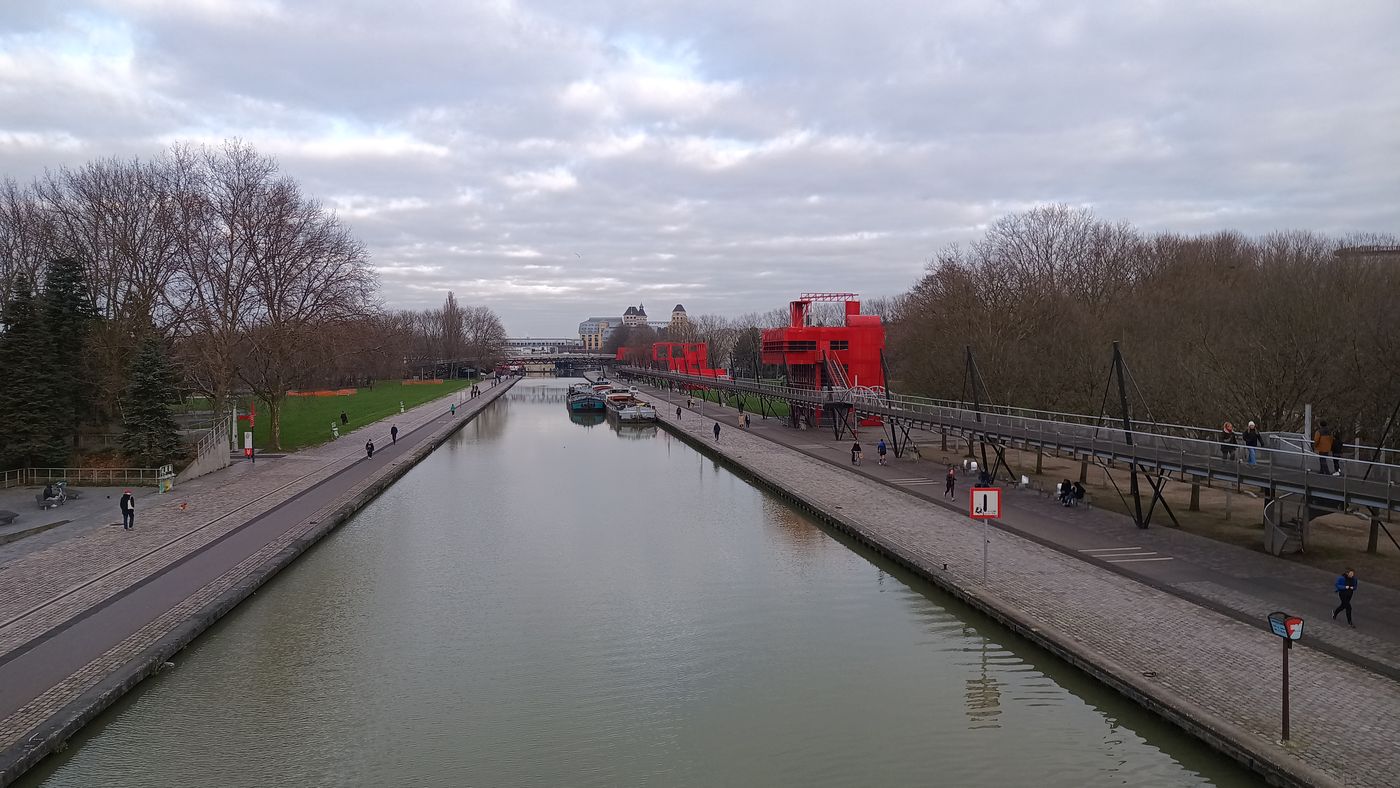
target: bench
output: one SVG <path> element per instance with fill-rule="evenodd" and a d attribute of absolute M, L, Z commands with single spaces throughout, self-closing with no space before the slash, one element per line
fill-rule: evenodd
<path fill-rule="evenodd" d="M 55 499 L 49 500 L 45 498 L 44 493 L 41 491 L 35 494 L 36 502 L 41 510 L 45 510 L 63 505 L 64 499 Z"/>

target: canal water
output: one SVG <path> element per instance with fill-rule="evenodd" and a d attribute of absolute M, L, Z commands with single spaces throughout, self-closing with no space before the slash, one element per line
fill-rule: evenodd
<path fill-rule="evenodd" d="M 943 785 L 966 786 L 1254 785 L 1250 774 L 897 568 L 848 544 L 657 428 L 620 428 L 569 417 L 562 402 L 567 380 L 527 380 L 175 659 L 176 666 L 144 684 L 26 778 L 26 786 L 773 786 Z"/>

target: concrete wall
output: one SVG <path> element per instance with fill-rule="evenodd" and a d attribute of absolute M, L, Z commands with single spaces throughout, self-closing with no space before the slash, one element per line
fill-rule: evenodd
<path fill-rule="evenodd" d="M 231 449 L 228 420 L 224 419 L 217 423 L 211 430 L 197 445 L 197 453 L 193 461 L 176 475 L 176 483 L 184 482 L 229 466 L 231 462 Z"/>

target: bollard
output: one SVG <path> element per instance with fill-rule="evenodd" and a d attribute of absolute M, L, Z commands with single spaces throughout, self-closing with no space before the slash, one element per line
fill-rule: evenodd
<path fill-rule="evenodd" d="M 404 403 L 402 399 L 399 404 L 400 408 L 400 412 L 401 414 L 405 412 Z"/>
<path fill-rule="evenodd" d="M 339 435 L 338 430 L 338 425 L 336 422 L 332 422 L 331 424 L 332 440 L 338 439 Z"/>

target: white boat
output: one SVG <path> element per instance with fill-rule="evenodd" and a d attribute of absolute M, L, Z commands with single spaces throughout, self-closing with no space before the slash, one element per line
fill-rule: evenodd
<path fill-rule="evenodd" d="M 614 387 L 606 395 L 606 402 L 609 413 L 615 416 L 622 422 L 653 422 L 657 420 L 657 411 L 654 406 L 638 397 L 635 389 L 627 389 Z"/>

